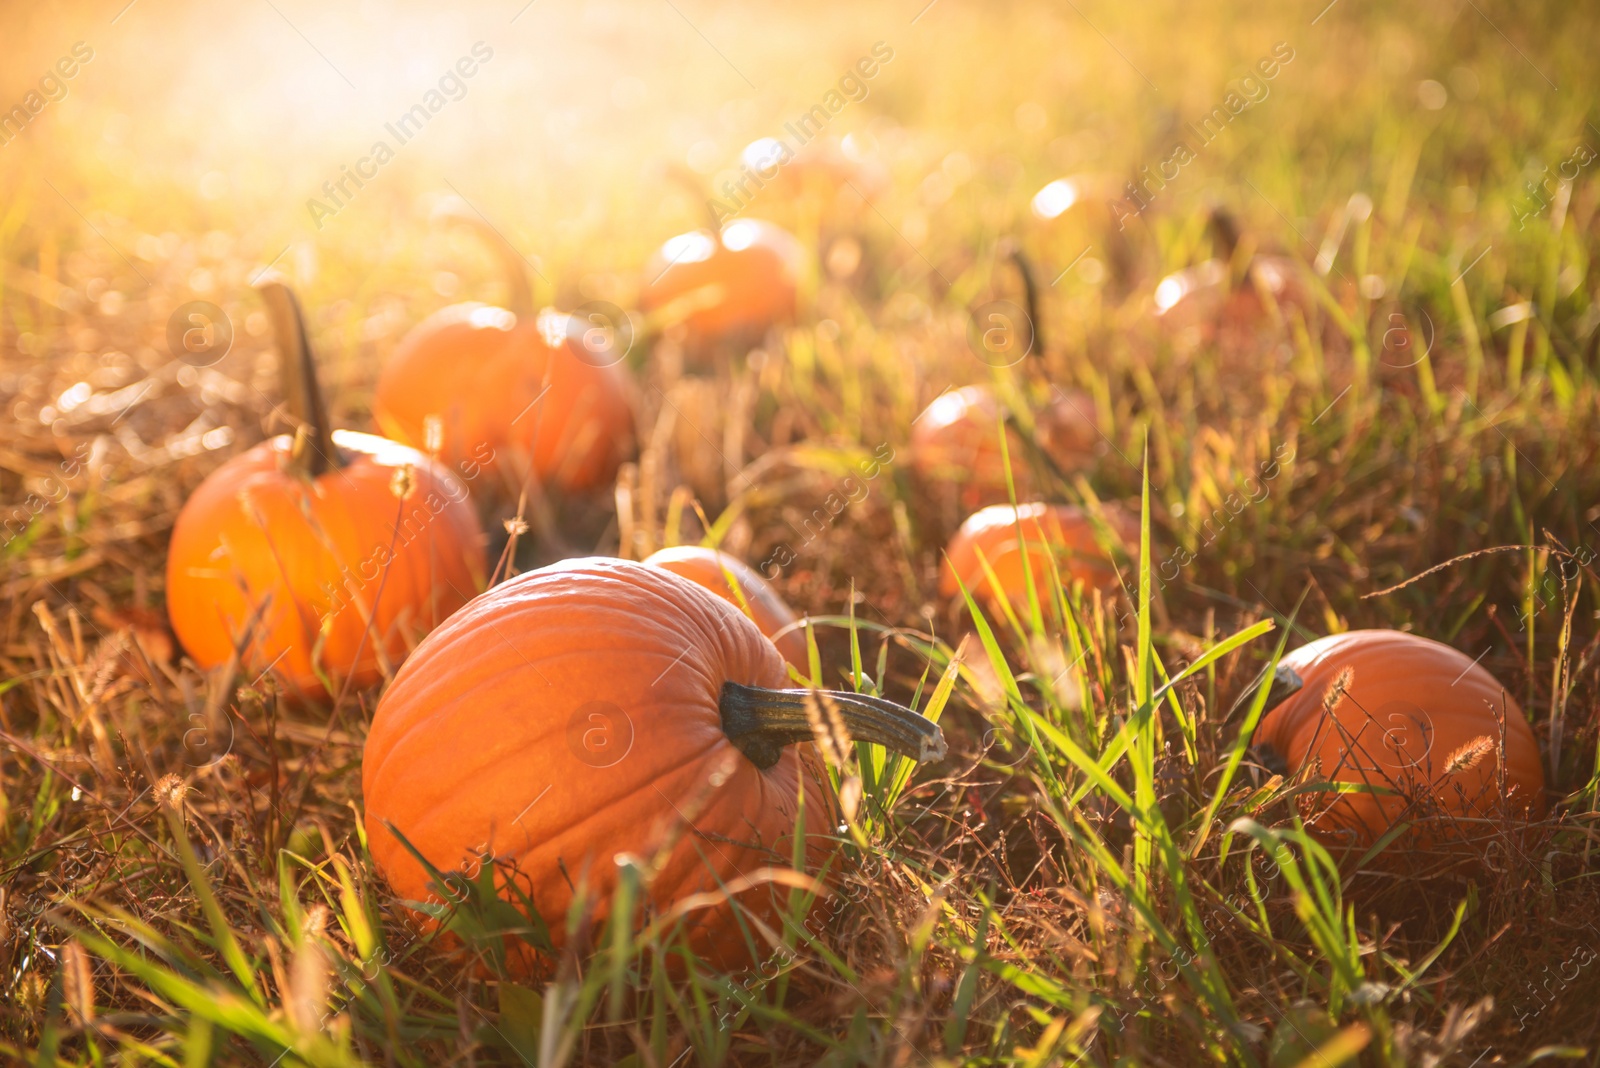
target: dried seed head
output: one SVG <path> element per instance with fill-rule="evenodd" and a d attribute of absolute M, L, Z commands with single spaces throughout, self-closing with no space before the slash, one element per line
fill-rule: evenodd
<path fill-rule="evenodd" d="M 74 1022 L 80 1026 L 87 1025 L 95 1016 L 93 972 L 89 957 L 83 946 L 75 942 L 69 942 L 60 947 L 59 954 L 63 1002 Z"/>
<path fill-rule="evenodd" d="M 424 451 L 435 458 L 442 448 L 443 440 L 443 426 L 442 419 L 436 414 L 431 414 L 424 417 L 423 425 Z"/>
<path fill-rule="evenodd" d="M 416 487 L 416 478 L 414 468 L 410 463 L 396 467 L 391 477 L 390 484 L 391 493 L 400 500 L 405 500 L 412 494 Z"/>
<path fill-rule="evenodd" d="M 321 937 L 325 931 L 331 915 L 329 908 L 321 903 L 312 906 L 307 912 L 303 924 L 304 938 L 309 939 Z"/>
<path fill-rule="evenodd" d="M 1346 666 L 1339 673 L 1323 694 L 1323 709 L 1326 714 L 1331 714 L 1348 691 L 1353 682 L 1353 668 Z"/>
<path fill-rule="evenodd" d="M 310 1034 L 318 1031 L 327 1008 L 329 981 L 329 964 L 326 954 L 316 940 L 329 920 L 326 906 L 318 905 L 309 910 L 306 917 L 304 935 L 291 960 L 289 982 L 285 1000 L 285 1008 L 290 1019 L 301 1033 Z"/>
<path fill-rule="evenodd" d="M 805 711 L 814 738 L 826 761 L 838 768 L 845 767 L 852 743 L 852 739 L 835 703 L 825 694 L 815 691 L 809 691 L 805 701 Z"/>
<path fill-rule="evenodd" d="M 156 782 L 153 792 L 156 802 L 159 807 L 181 812 L 187 788 L 180 776 L 168 773 Z"/>
<path fill-rule="evenodd" d="M 525 520 L 520 516 L 515 516 L 504 520 L 503 525 L 509 536 L 516 537 L 528 532 L 529 526 Z"/>
<path fill-rule="evenodd" d="M 24 1014 L 39 1015 L 44 1010 L 48 987 L 42 976 L 37 971 L 30 971 L 23 976 L 14 989 L 15 1002 Z"/>
<path fill-rule="evenodd" d="M 1447 776 L 1472 769 L 1482 762 L 1484 758 L 1493 752 L 1495 748 L 1494 739 L 1487 735 L 1482 735 L 1468 742 L 1449 755 L 1445 763 L 1443 774 Z"/>
<path fill-rule="evenodd" d="M 863 792 L 863 784 L 861 778 L 856 775 L 851 775 L 844 778 L 840 785 L 839 796 L 840 811 L 847 822 L 854 823 L 858 812 Z"/>

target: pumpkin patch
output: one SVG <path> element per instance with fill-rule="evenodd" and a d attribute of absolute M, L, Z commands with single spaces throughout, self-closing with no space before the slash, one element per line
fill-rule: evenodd
<path fill-rule="evenodd" d="M 1384 4 L 774 3 L 117 3 L 0 6 L 0 414 L 0 1065 L 324 1068 L 799 1068 L 1478 1068 L 1600 1061 L 1600 80 L 1600 4 Z"/>

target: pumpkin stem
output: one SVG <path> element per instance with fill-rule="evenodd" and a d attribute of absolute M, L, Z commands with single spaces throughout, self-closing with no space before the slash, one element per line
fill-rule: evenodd
<path fill-rule="evenodd" d="M 531 322 L 536 314 L 535 300 L 527 275 L 527 260 L 505 236 L 479 212 L 463 199 L 452 196 L 434 212 L 434 220 L 466 226 L 474 230 L 493 251 L 500 263 L 509 291 L 507 306 L 521 322 Z"/>
<path fill-rule="evenodd" d="M 332 440 L 332 427 L 317 379 L 315 363 L 300 304 L 290 288 L 274 277 L 256 284 L 267 307 L 280 359 L 281 388 L 291 418 L 295 424 L 294 444 L 291 451 L 291 466 L 304 476 L 313 478 L 339 467 L 338 454 Z"/>
<path fill-rule="evenodd" d="M 1040 295 L 1037 277 L 1031 262 L 1022 249 L 1020 242 L 1009 240 L 1004 245 L 1005 253 L 1015 267 L 1023 283 L 1025 299 L 1025 312 L 1029 322 L 1030 336 L 1030 354 L 1042 363 L 1045 357 L 1044 342 L 1040 310 Z"/>
<path fill-rule="evenodd" d="M 1214 256 L 1226 264 L 1231 263 L 1241 239 L 1240 227 L 1233 215 L 1224 207 L 1219 204 L 1211 208 L 1208 218 L 1208 229 L 1217 246 Z"/>
<path fill-rule="evenodd" d="M 812 720 L 817 709 L 808 710 L 808 703 L 831 703 L 853 739 L 877 743 L 894 752 L 920 762 L 942 759 L 947 750 L 941 728 L 934 722 L 898 704 L 879 698 L 850 692 L 802 689 L 773 690 L 727 682 L 722 687 L 719 705 L 723 730 L 736 748 L 763 770 L 775 765 L 784 746 L 814 739 L 817 732 Z"/>
<path fill-rule="evenodd" d="M 1236 700 L 1234 709 L 1241 707 L 1248 701 L 1253 699 L 1262 685 L 1269 685 L 1269 694 L 1263 707 L 1264 712 L 1270 711 L 1304 687 L 1304 682 L 1298 673 L 1288 665 L 1279 662 L 1269 680 L 1264 669 Z"/>
<path fill-rule="evenodd" d="M 719 217 L 702 178 L 681 164 L 669 164 L 666 169 L 667 176 L 691 194 L 704 208 L 707 227 L 714 237 L 719 237 L 724 222 Z"/>

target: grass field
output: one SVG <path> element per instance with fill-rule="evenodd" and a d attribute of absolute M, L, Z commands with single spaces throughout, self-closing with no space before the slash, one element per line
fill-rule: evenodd
<path fill-rule="evenodd" d="M 0 1060 L 9 1063 L 294 1064 L 1511 1065 L 1600 1055 L 1600 643 L 1600 246 L 1595 8 L 1491 1 L 1277 5 L 970 2 L 712 4 L 709 0 L 454 5 L 117 0 L 4 10 L 0 177 Z M 272 267 L 303 299 L 335 424 L 368 430 L 377 370 L 410 326 L 453 300 L 507 297 L 482 242 L 429 220 L 445 197 L 463 199 L 526 257 L 539 304 L 635 306 L 651 251 L 702 220 L 706 207 L 669 175 L 685 164 L 728 206 L 795 231 L 812 261 L 797 317 L 748 354 L 690 371 L 671 337 L 634 346 L 638 448 L 611 488 L 519 507 L 519 485 L 473 485 L 501 576 L 586 553 L 631 557 L 706 538 L 764 570 L 813 625 L 818 684 L 940 707 L 950 752 L 895 793 L 866 743 L 835 774 L 866 792 L 810 926 L 804 892 L 762 966 L 727 975 L 672 952 L 668 934 L 571 916 L 569 948 L 537 982 L 506 971 L 494 882 L 462 883 L 450 940 L 421 929 L 374 869 L 362 830 L 361 749 L 382 685 L 318 702 L 294 701 L 270 677 L 196 668 L 166 627 L 163 570 L 170 528 L 187 495 L 225 459 L 283 429 L 268 318 L 250 283 Z M 1341 867 L 1304 825 L 1303 778 L 1263 767 L 1240 728 L 1262 711 L 1237 699 L 1282 648 L 1368 626 L 1407 629 L 1478 658 L 1527 714 L 1546 770 L 1549 814 L 1524 832 L 1501 828 L 1464 859 L 1408 845 Z M 1120 593 L 1039 589 L 1030 611 L 982 614 L 937 593 L 941 553 L 967 502 L 913 472 L 908 441 L 918 412 L 951 387 L 983 382 L 1021 396 L 1033 373 L 1094 398 L 1096 462 L 1045 486 L 1057 500 L 1146 502 L 1148 545 L 1123 559 Z M 822 205 L 758 187 L 719 193 L 742 147 L 807 115 L 869 54 L 880 61 L 826 125 L 882 167 L 883 183 Z M 1159 280 L 1216 254 L 1218 209 L 1238 221 L 1235 276 L 1254 251 L 1288 258 L 1305 300 L 1218 332 L 1165 330 L 1154 313 Z M 1041 351 L 1008 368 L 980 359 L 971 309 L 1023 293 L 1004 253 L 1015 242 L 1037 267 Z M 1048 181 L 1091 171 L 1143 186 L 1116 222 L 1048 223 L 1029 208 Z M 477 71 L 354 192 L 325 193 L 467 55 Z M 173 311 L 191 300 L 220 307 L 235 337 L 216 362 L 176 359 L 168 340 Z M 838 508 L 841 480 L 874 455 L 879 473 Z"/>

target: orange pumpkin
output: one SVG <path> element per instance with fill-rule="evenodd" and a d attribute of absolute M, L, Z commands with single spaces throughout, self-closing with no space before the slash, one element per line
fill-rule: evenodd
<path fill-rule="evenodd" d="M 952 483 L 961 488 L 963 502 L 971 506 L 1008 495 L 998 432 L 1006 410 L 989 385 L 971 385 L 944 393 L 936 399 L 913 421 L 911 437 L 913 468 L 928 483 Z M 1082 391 L 1053 389 L 1050 402 L 1035 415 L 1035 439 L 1040 450 L 1063 474 L 1083 470 L 1094 462 L 1095 450 L 1102 437 L 1094 421 L 1095 401 Z M 1026 496 L 1038 490 L 1032 470 L 1035 457 L 1013 425 L 1007 427 L 1007 446 L 1013 483 L 1019 495 Z"/>
<path fill-rule="evenodd" d="M 646 893 L 658 916 L 693 894 L 707 894 L 755 875 L 735 896 L 757 916 L 776 928 L 779 903 L 788 894 L 760 884 L 759 873 L 789 859 L 803 796 L 808 867 L 828 857 L 835 810 L 805 710 L 808 691 L 785 690 L 783 659 L 754 623 L 723 599 L 663 568 L 613 559 L 582 557 L 526 573 L 487 592 L 434 631 L 403 667 L 376 708 L 362 764 L 365 819 L 372 856 L 396 892 L 408 900 L 432 898 L 428 876 L 390 827 L 442 871 L 479 864 L 485 853 L 529 895 L 558 945 L 576 884 L 586 884 L 602 917 L 617 881 L 616 856 L 665 857 Z M 887 701 L 850 694 L 828 694 L 851 734 L 922 760 L 944 755 L 938 726 Z M 720 900 L 690 914 L 689 944 L 703 959 L 729 969 L 750 959 L 732 906 Z M 513 958 L 520 971 L 539 971 L 543 962 L 528 954 Z"/>
<path fill-rule="evenodd" d="M 889 177 L 881 164 L 860 149 L 857 139 L 815 138 L 796 150 L 780 139 L 769 137 L 752 142 L 741 152 L 739 163 L 744 182 L 731 183 L 721 191 L 738 204 L 747 199 L 752 210 L 760 211 L 773 200 L 811 201 L 826 209 L 837 200 L 855 210 L 885 190 Z"/>
<path fill-rule="evenodd" d="M 228 461 L 204 480 L 179 513 L 170 541 L 166 577 L 167 610 L 175 633 L 192 659 L 206 669 L 226 663 L 238 649 L 245 672 L 271 671 L 303 693 L 322 689 L 318 666 L 334 688 L 372 684 L 429 630 L 477 593 L 483 582 L 483 535 L 462 483 L 417 451 L 377 436 L 329 429 L 298 304 L 288 288 L 273 280 L 259 287 L 272 315 L 295 435 L 275 437 Z"/>
<path fill-rule="evenodd" d="M 520 254 L 474 214 L 452 214 L 448 216 L 481 229 L 503 260 L 512 291 L 511 309 L 470 302 L 449 306 L 429 316 L 407 334 L 382 368 L 373 400 L 373 416 L 385 434 L 414 447 L 427 448 L 430 424 L 440 427 L 439 459 L 470 477 L 498 468 L 508 451 L 543 484 L 574 493 L 608 484 L 632 446 L 634 420 L 626 377 L 618 364 L 624 354 L 613 350 L 605 333 L 578 319 L 549 309 L 536 314 Z"/>
<path fill-rule="evenodd" d="M 799 241 L 780 227 L 760 219 L 740 218 L 721 227 L 719 234 L 700 229 L 668 239 L 648 263 L 639 304 L 658 326 L 683 324 L 686 348 L 701 356 L 719 347 L 746 348 L 758 342 L 772 326 L 792 320 L 796 313 L 798 288 L 805 257 Z"/>
<path fill-rule="evenodd" d="M 772 640 L 787 661 L 799 671 L 808 671 L 808 651 L 804 633 L 799 627 L 799 618 L 765 579 L 752 568 L 727 553 L 701 546 L 678 546 L 659 550 L 644 560 L 646 564 L 662 567 L 696 583 L 744 611 L 767 637 Z"/>
<path fill-rule="evenodd" d="M 1230 276 L 1239 238 L 1237 226 L 1225 211 L 1213 211 L 1210 224 L 1220 256 L 1166 276 L 1157 286 L 1154 295 L 1156 322 L 1165 332 L 1191 343 L 1218 340 L 1229 350 L 1250 343 L 1277 318 L 1287 315 L 1295 307 L 1308 314 L 1316 302 L 1301 280 L 1301 268 L 1288 257 L 1264 254 L 1253 255 L 1245 266 L 1243 280 L 1235 285 Z"/>
<path fill-rule="evenodd" d="M 1116 570 L 1101 538 L 1108 537 L 1125 549 L 1138 546 L 1138 522 L 1116 505 L 1102 508 L 1107 528 L 1103 533 L 1084 509 L 1071 505 L 1034 503 L 1017 506 L 994 505 L 974 513 L 961 526 L 946 549 L 939 590 L 945 598 L 958 597 L 961 586 L 993 603 L 998 597 L 983 565 L 986 560 L 1007 600 L 1026 603 L 1028 570 L 1037 591 L 1049 589 L 1052 557 L 1065 585 L 1080 581 L 1088 587 L 1112 591 L 1119 585 Z"/>
<path fill-rule="evenodd" d="M 1318 639 L 1281 658 L 1277 684 L 1293 691 L 1262 718 L 1254 743 L 1313 780 L 1366 785 L 1393 793 L 1308 794 L 1302 805 L 1309 826 L 1320 838 L 1347 851 L 1363 852 L 1402 818 L 1417 825 L 1407 835 L 1406 864 L 1415 865 L 1420 850 L 1483 835 L 1482 829 L 1454 821 L 1484 818 L 1507 812 L 1538 817 L 1545 811 L 1544 778 L 1537 745 L 1521 709 L 1492 675 L 1461 651 L 1426 638 L 1391 630 L 1360 630 Z M 1504 769 L 1499 768 L 1497 712 L 1504 711 Z M 1498 784 L 1504 770 L 1505 795 Z"/>
<path fill-rule="evenodd" d="M 1029 260 L 1017 243 L 1007 241 L 1004 254 L 1020 275 L 1025 294 L 1024 322 L 1006 323 L 1007 354 L 1021 350 L 1017 359 L 1027 359 L 1034 392 L 1047 398 L 1033 413 L 1033 438 L 1025 441 L 992 386 L 970 385 L 938 396 L 913 422 L 911 438 L 914 471 L 927 483 L 952 483 L 960 488 L 962 502 L 968 507 L 1009 498 L 998 434 L 1002 419 L 1007 423 L 1007 445 L 1013 486 L 1020 497 L 1037 493 L 1035 469 L 1053 472 L 1057 479 L 1092 465 L 1102 435 L 1094 419 L 1095 401 L 1080 390 L 1062 390 L 1045 375 L 1045 344 L 1037 278 Z M 1015 313 L 995 310 L 985 313 L 980 308 L 979 317 L 1006 319 Z M 993 324 L 975 321 L 975 326 L 983 330 Z"/>
<path fill-rule="evenodd" d="M 1131 183 L 1120 180 L 1113 174 L 1101 172 L 1076 174 L 1050 181 L 1031 200 L 1032 213 L 1049 232 L 1061 254 L 1076 262 L 1081 255 L 1085 262 L 1092 257 L 1106 257 L 1111 280 L 1124 290 L 1133 277 L 1136 255 L 1128 234 L 1143 217 L 1137 203 L 1127 198 L 1126 193 Z"/>

